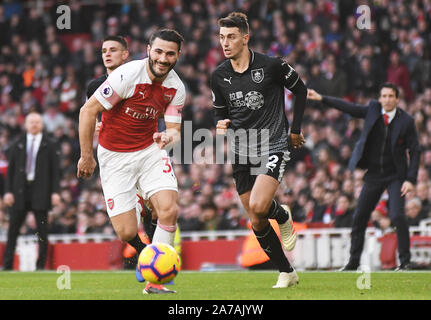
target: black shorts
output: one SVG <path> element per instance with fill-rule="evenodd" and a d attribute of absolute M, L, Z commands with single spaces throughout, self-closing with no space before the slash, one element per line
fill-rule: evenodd
<path fill-rule="evenodd" d="M 277 180 L 279 183 L 282 180 L 286 164 L 290 159 L 288 151 L 284 152 L 273 153 L 268 156 L 261 159 L 254 159 L 242 157 L 235 155 L 235 161 L 232 165 L 233 171 L 233 177 L 236 188 L 239 195 L 246 193 L 252 189 L 258 175 L 263 174 L 270 176 Z"/>

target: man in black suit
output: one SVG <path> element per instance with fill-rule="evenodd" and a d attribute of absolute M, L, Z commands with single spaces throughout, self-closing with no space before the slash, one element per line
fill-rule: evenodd
<path fill-rule="evenodd" d="M 8 168 L 5 185 L 4 203 L 10 207 L 9 227 L 3 265 L 3 270 L 12 270 L 15 248 L 20 229 L 29 211 L 33 212 L 37 225 L 37 233 L 39 244 L 39 254 L 35 269 L 44 269 L 48 246 L 48 211 L 52 205 L 58 204 L 61 200 L 59 193 L 60 187 L 59 147 L 57 143 L 49 138 L 43 131 L 43 123 L 41 115 L 35 112 L 30 112 L 25 119 L 25 133 L 8 149 Z"/>
<path fill-rule="evenodd" d="M 349 168 L 352 172 L 356 168 L 367 169 L 364 179 L 364 184 L 360 194 L 354 214 L 351 238 L 350 258 L 348 263 L 342 270 L 356 270 L 359 266 L 364 243 L 365 231 L 372 211 L 375 207 L 385 189 L 388 191 L 389 197 L 388 203 L 391 222 L 396 229 L 400 264 L 396 270 L 404 270 L 410 268 L 410 242 L 408 225 L 405 213 L 405 195 L 413 190 L 416 182 L 419 165 L 420 151 L 417 132 L 413 118 L 403 110 L 397 107 L 399 100 L 399 89 L 391 83 L 385 83 L 380 88 L 378 101 L 372 100 L 367 106 L 347 102 L 341 99 L 321 95 L 309 89 L 307 99 L 321 101 L 323 104 L 334 107 L 355 117 L 365 119 L 364 126 L 359 139 L 356 144 L 349 162 Z"/>

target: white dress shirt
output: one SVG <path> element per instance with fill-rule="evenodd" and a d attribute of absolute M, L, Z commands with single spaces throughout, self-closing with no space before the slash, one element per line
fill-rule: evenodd
<path fill-rule="evenodd" d="M 392 111 L 388 112 L 386 112 L 382 107 L 382 115 L 387 114 L 388 116 L 388 123 L 389 125 L 395 116 L 396 112 L 396 108 L 395 107 Z"/>

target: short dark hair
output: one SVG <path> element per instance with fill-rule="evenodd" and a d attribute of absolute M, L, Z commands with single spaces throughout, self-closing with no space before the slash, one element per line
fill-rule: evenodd
<path fill-rule="evenodd" d="M 396 98 L 400 97 L 399 96 L 399 91 L 398 87 L 395 84 L 388 82 L 381 84 L 379 90 L 379 95 L 381 94 L 381 90 L 384 88 L 389 88 L 393 90 L 394 90 Z"/>
<path fill-rule="evenodd" d="M 108 36 L 104 38 L 103 42 L 110 41 L 115 41 L 121 44 L 124 48 L 124 49 L 128 50 L 128 44 L 126 40 L 123 36 L 119 36 L 111 35 L 113 36 Z"/>
<path fill-rule="evenodd" d="M 247 17 L 244 13 L 238 12 L 231 12 L 227 17 L 221 18 L 218 21 L 218 26 L 221 27 L 225 27 L 229 28 L 236 27 L 239 29 L 242 34 L 249 34 L 249 26 Z"/>
<path fill-rule="evenodd" d="M 213 210 L 217 212 L 217 206 L 212 202 L 206 202 L 208 203 L 204 203 L 201 207 L 202 211 L 209 209 L 209 210 Z"/>
<path fill-rule="evenodd" d="M 353 199 L 352 200 L 352 195 L 349 194 L 345 192 L 341 192 L 341 193 L 338 198 L 345 197 L 346 197 L 349 202 L 350 203 L 351 203 Z"/>
<path fill-rule="evenodd" d="M 149 43 L 150 47 L 151 47 L 155 39 L 158 38 L 167 41 L 169 41 L 177 43 L 179 52 L 181 49 L 181 45 L 184 40 L 183 36 L 178 32 L 176 30 L 170 29 L 161 29 L 152 34 L 149 40 Z"/>

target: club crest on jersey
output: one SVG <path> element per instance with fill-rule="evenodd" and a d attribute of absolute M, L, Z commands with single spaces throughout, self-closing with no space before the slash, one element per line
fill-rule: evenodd
<path fill-rule="evenodd" d="M 171 93 L 164 93 L 163 98 L 164 96 L 164 100 L 167 102 L 170 102 L 173 98 L 173 94 Z"/>
<path fill-rule="evenodd" d="M 252 80 L 256 83 L 261 83 L 263 81 L 264 77 L 264 73 L 263 68 L 261 68 L 257 69 L 251 70 L 251 74 Z"/>
<path fill-rule="evenodd" d="M 114 207 L 114 200 L 111 198 L 107 200 L 107 203 L 110 210 L 112 210 Z"/>

